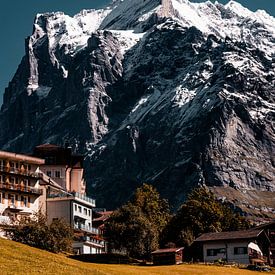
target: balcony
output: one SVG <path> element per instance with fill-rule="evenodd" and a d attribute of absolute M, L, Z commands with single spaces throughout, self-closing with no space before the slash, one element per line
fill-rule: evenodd
<path fill-rule="evenodd" d="M 95 239 L 88 236 L 83 236 L 82 238 L 81 236 L 81 241 L 89 242 L 97 246 L 103 247 L 105 246 L 105 242 L 102 240 Z"/>
<path fill-rule="evenodd" d="M 11 219 L 7 216 L 0 216 L 0 225 L 8 225 L 12 224 L 12 223 Z"/>
<path fill-rule="evenodd" d="M 11 174 L 16 174 L 25 176 L 30 177 L 36 178 L 40 178 L 42 177 L 42 173 L 32 171 L 24 169 L 20 169 L 12 167 L 2 166 L 0 166 L 0 171 L 3 172 Z"/>
<path fill-rule="evenodd" d="M 96 235 L 99 235 L 100 232 L 99 231 L 97 228 L 90 227 L 86 225 L 78 223 L 75 223 L 74 225 L 74 229 L 85 231 Z"/>
<path fill-rule="evenodd" d="M 76 198 L 81 200 L 85 202 L 87 202 L 93 206 L 94 208 L 96 204 L 94 203 L 96 203 L 95 200 L 87 196 L 76 192 L 72 192 L 72 195 Z"/>
<path fill-rule="evenodd" d="M 24 186 L 16 184 L 14 184 L 0 183 L 0 189 L 10 191 L 12 191 L 24 193 L 38 195 L 42 195 L 43 191 L 41 189 L 28 186 Z"/>

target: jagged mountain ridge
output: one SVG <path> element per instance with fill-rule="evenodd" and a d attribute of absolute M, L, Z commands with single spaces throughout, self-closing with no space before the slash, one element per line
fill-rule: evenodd
<path fill-rule="evenodd" d="M 209 2 L 197 4 L 184 0 L 159 1 L 155 0 L 135 1 L 124 0 L 115 2 L 104 10 L 85 10 L 72 18 L 62 13 L 36 15 L 33 34 L 26 41 L 26 53 L 14 77 L 6 91 L 0 117 L 1 128 L 0 141 L 2 149 L 25 152 L 30 152 L 35 145 L 47 142 L 61 144 L 66 140 L 78 151 L 86 154 L 87 178 L 91 194 L 95 194 L 99 204 L 109 207 L 116 206 L 128 199 L 134 189 L 143 181 L 151 182 L 176 206 L 183 201 L 190 190 L 199 184 L 232 188 L 243 192 L 256 190 L 257 195 L 268 194 L 275 190 L 274 177 L 275 168 L 274 151 L 274 51 L 274 18 L 263 11 L 252 12 L 233 1 L 224 6 L 218 3 Z M 267 212 L 274 212 L 275 205 L 271 205 Z"/>

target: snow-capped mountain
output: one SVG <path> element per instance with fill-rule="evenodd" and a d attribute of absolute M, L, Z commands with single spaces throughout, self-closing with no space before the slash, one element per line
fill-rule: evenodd
<path fill-rule="evenodd" d="M 43 143 L 63 144 L 68 140 L 76 151 L 86 154 L 87 179 L 90 193 L 96 196 L 99 205 L 114 207 L 127 200 L 137 186 L 143 182 L 155 183 L 163 196 L 167 197 L 174 206 L 178 206 L 194 186 L 205 184 L 211 187 L 221 198 L 229 201 L 246 212 L 261 211 L 263 216 L 275 214 L 275 207 L 273 197 L 275 189 L 275 137 L 274 126 L 275 104 L 275 19 L 264 11 L 252 12 L 233 1 L 223 5 L 217 2 L 193 3 L 186 0 L 117 0 L 104 10 L 83 10 L 72 18 L 60 12 L 36 15 L 33 33 L 26 41 L 26 53 L 14 77 L 6 90 L 0 116 L 0 144 L 3 150 L 30 152 L 35 145 Z"/>

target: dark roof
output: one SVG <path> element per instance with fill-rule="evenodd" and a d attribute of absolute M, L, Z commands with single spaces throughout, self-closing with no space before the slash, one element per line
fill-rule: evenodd
<path fill-rule="evenodd" d="M 68 165 L 71 167 L 79 168 L 83 168 L 83 164 L 84 156 L 80 155 L 73 154 L 72 150 L 69 146 L 64 148 L 56 145 L 50 144 L 44 144 L 42 145 L 36 146 L 34 149 L 33 156 L 34 156 L 45 159 L 45 164 L 48 165 Z"/>
<path fill-rule="evenodd" d="M 195 242 L 199 242 L 212 241 L 222 240 L 241 239 L 250 239 L 258 237 L 261 233 L 262 233 L 263 229 L 256 229 L 252 230 L 239 231 L 223 232 L 217 232 L 205 233 L 200 236 L 196 239 L 195 238 Z"/>
<path fill-rule="evenodd" d="M 275 225 L 275 220 L 269 222 L 267 222 L 259 225 L 253 228 L 256 229 L 263 229 L 271 227 L 274 227 Z"/>
<path fill-rule="evenodd" d="M 179 248 L 173 248 L 159 249 L 151 253 L 151 254 L 155 254 L 168 253 L 175 253 L 184 249 L 183 247 Z"/>

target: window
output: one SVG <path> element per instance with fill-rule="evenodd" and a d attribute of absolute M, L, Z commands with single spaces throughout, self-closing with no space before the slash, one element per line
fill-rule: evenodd
<path fill-rule="evenodd" d="M 80 206 L 78 206 L 78 212 L 81 213 L 82 213 L 82 207 Z"/>
<path fill-rule="evenodd" d="M 28 179 L 24 179 L 24 185 L 27 186 L 29 185 L 29 180 Z"/>
<path fill-rule="evenodd" d="M 16 169 L 20 168 L 19 167 L 19 163 L 17 161 L 15 164 Z"/>
<path fill-rule="evenodd" d="M 46 164 L 50 165 L 51 164 L 55 164 L 56 162 L 56 158 L 53 156 L 47 156 L 49 157 L 45 157 L 45 160 Z"/>
<path fill-rule="evenodd" d="M 30 172 L 31 168 L 31 166 L 32 165 L 28 164 L 27 168 Z"/>
<path fill-rule="evenodd" d="M 92 211 L 88 210 L 88 216 L 91 216 L 91 212 Z"/>
<path fill-rule="evenodd" d="M 248 253 L 248 251 L 247 247 L 234 247 L 234 254 L 237 255 L 243 255 Z"/>
<path fill-rule="evenodd" d="M 23 197 L 23 206 L 26 207 L 27 207 L 28 203 L 28 197 Z"/>
<path fill-rule="evenodd" d="M 77 205 L 75 203 L 74 208 L 75 206 L 75 211 L 77 211 Z"/>
<path fill-rule="evenodd" d="M 15 184 L 15 179 L 16 178 L 12 177 L 11 176 L 10 181 L 11 184 Z"/>
<path fill-rule="evenodd" d="M 60 172 L 61 171 L 55 171 L 55 176 L 56 178 L 60 178 L 61 177 Z"/>
<path fill-rule="evenodd" d="M 20 199 L 21 201 L 21 202 L 20 206 L 24 206 L 24 197 L 22 195 Z"/>
<path fill-rule="evenodd" d="M 8 194 L 10 195 L 8 195 L 10 202 L 10 204 L 13 205 L 15 204 L 15 195 Z"/>
<path fill-rule="evenodd" d="M 47 176 L 50 177 L 51 177 L 51 171 L 46 171 Z"/>
<path fill-rule="evenodd" d="M 219 254 L 225 254 L 226 252 L 225 248 L 220 248 L 216 249 L 207 249 L 207 256 L 217 256 Z"/>

